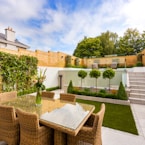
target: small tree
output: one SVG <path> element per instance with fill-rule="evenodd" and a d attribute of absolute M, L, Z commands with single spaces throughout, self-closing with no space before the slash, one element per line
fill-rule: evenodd
<path fill-rule="evenodd" d="M 83 79 L 87 76 L 87 72 L 83 70 L 80 70 L 78 73 L 78 77 L 82 78 L 81 79 L 81 88 L 82 86 L 82 79 Z"/>
<path fill-rule="evenodd" d="M 73 87 L 72 80 L 70 80 L 69 85 L 67 89 L 67 93 L 72 93 Z"/>
<path fill-rule="evenodd" d="M 89 74 L 91 78 L 96 78 L 96 92 L 97 90 L 97 79 L 100 77 L 101 73 L 99 70 L 93 69 L 92 69 Z"/>
<path fill-rule="evenodd" d="M 108 78 L 109 80 L 109 92 L 110 90 L 110 81 L 115 75 L 115 71 L 111 68 L 107 69 L 103 72 L 103 77 L 104 79 Z"/>
<path fill-rule="evenodd" d="M 117 98 L 119 99 L 126 100 L 128 99 L 127 94 L 125 90 L 125 88 L 122 83 L 121 81 L 119 87 L 117 94 Z"/>

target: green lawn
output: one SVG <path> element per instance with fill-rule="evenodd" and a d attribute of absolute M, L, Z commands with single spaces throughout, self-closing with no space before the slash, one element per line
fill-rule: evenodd
<path fill-rule="evenodd" d="M 104 117 L 103 126 L 119 130 L 127 132 L 138 135 L 138 131 L 137 131 L 135 123 L 132 112 L 130 106 L 124 105 L 113 104 L 109 103 L 105 103 L 106 107 L 105 115 Z M 95 111 L 93 112 L 98 112 L 100 108 L 101 102 L 92 101 L 77 99 L 77 102 L 85 103 L 95 105 Z"/>

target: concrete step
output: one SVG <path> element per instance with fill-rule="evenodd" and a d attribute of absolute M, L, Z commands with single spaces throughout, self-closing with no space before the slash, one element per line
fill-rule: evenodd
<path fill-rule="evenodd" d="M 145 76 L 145 72 L 128 72 L 128 75 L 131 76 Z"/>
<path fill-rule="evenodd" d="M 130 93 L 132 93 L 145 94 L 145 89 L 141 89 L 137 88 L 139 89 L 132 89 L 131 88 Z"/>
<path fill-rule="evenodd" d="M 145 81 L 131 81 L 129 82 L 131 87 L 131 85 L 144 85 L 145 87 Z"/>
<path fill-rule="evenodd" d="M 135 89 L 145 89 L 145 85 L 142 85 L 130 84 L 130 90 Z"/>
<path fill-rule="evenodd" d="M 136 98 L 141 99 L 145 99 L 145 94 L 137 93 L 130 93 L 129 96 L 129 98 Z"/>
<path fill-rule="evenodd" d="M 136 104 L 140 104 L 145 105 L 145 99 L 133 98 L 129 98 L 130 102 L 131 103 Z"/>
<path fill-rule="evenodd" d="M 129 81 L 145 81 L 145 77 L 132 77 L 134 78 L 129 78 Z"/>

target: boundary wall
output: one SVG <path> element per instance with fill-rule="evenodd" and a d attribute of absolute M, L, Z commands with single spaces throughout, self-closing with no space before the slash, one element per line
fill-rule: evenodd
<path fill-rule="evenodd" d="M 62 52 L 54 52 L 50 51 L 46 52 L 38 50 L 33 51 L 26 49 L 19 48 L 18 50 L 13 50 L 5 48 L 0 48 L 0 51 L 8 53 L 13 54 L 20 56 L 21 55 L 25 55 L 30 56 L 37 57 L 38 61 L 38 66 L 56 67 L 65 67 L 66 61 L 66 56 L 68 56 L 69 55 Z M 132 55 L 128 56 L 113 56 L 98 58 L 82 58 L 84 59 L 79 58 L 79 65 L 81 66 L 85 66 L 88 68 L 92 68 L 92 66 L 95 62 L 96 63 L 101 66 L 109 66 L 113 63 L 115 62 L 122 67 L 131 67 L 136 65 L 138 60 L 137 59 L 137 55 Z M 142 56 L 142 62 L 145 67 L 145 50 L 141 52 Z M 72 66 L 75 65 L 75 61 L 77 57 L 73 56 L 71 56 L 71 64 Z"/>

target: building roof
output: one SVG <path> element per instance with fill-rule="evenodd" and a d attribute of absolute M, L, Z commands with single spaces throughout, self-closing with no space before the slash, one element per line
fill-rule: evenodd
<path fill-rule="evenodd" d="M 7 41 L 6 38 L 5 34 L 1 33 L 0 34 L 0 42 L 9 44 L 14 45 L 18 47 L 21 47 L 26 49 L 30 47 L 29 46 L 24 44 L 20 42 L 16 39 L 15 42 Z"/>

